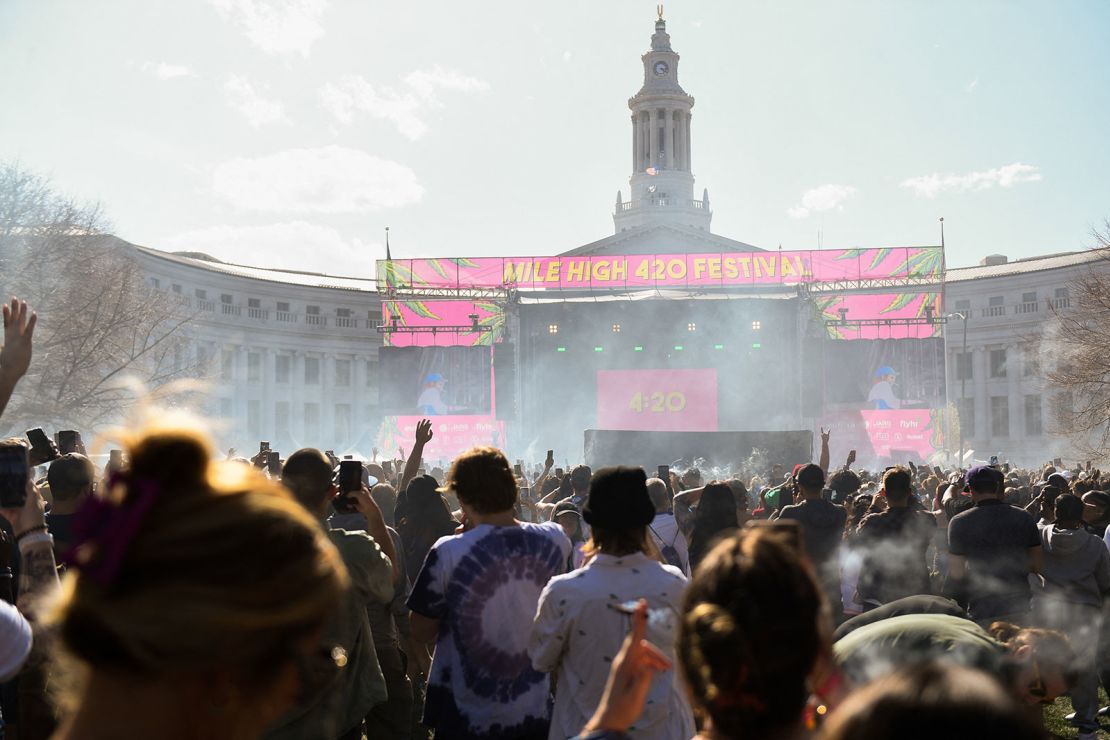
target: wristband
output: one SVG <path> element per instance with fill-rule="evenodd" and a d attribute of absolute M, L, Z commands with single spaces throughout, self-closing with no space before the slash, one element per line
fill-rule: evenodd
<path fill-rule="evenodd" d="M 48 526 L 44 524 L 29 528 L 18 534 L 14 538 L 17 543 L 32 533 L 37 532 L 48 532 Z"/>
<path fill-rule="evenodd" d="M 33 545 L 42 544 L 49 544 L 52 548 L 54 544 L 54 539 L 52 535 L 45 531 L 23 536 L 23 539 L 19 541 L 19 547 L 21 552 Z"/>

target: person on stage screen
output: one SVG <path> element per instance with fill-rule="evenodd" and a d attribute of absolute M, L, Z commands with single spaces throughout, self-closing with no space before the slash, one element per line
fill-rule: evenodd
<path fill-rule="evenodd" d="M 888 366 L 882 366 L 876 370 L 874 374 L 875 382 L 870 391 L 867 400 L 871 408 L 878 410 L 897 410 L 902 408 L 902 401 L 895 395 L 894 384 L 897 374 L 894 369 Z"/>
<path fill-rule="evenodd" d="M 440 373 L 430 373 L 424 380 L 423 388 L 417 402 L 417 412 L 424 416 L 445 415 L 449 413 L 449 408 L 443 397 L 443 392 L 447 381 Z"/>

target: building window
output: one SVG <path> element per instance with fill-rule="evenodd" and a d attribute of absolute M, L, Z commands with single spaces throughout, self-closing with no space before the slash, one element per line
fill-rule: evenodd
<path fill-rule="evenodd" d="M 233 296 L 230 294 L 221 294 L 221 303 L 226 304 L 232 304 L 233 300 Z"/>
<path fill-rule="evenodd" d="M 307 444 L 319 444 L 320 430 L 320 404 L 314 402 L 304 403 L 304 422 L 305 436 Z"/>
<path fill-rule="evenodd" d="M 182 286 L 179 284 L 172 284 L 171 287 L 172 293 L 180 295 L 182 292 Z"/>
<path fill-rule="evenodd" d="M 337 359 L 335 362 L 335 385 L 338 387 L 349 387 L 351 384 L 351 360 Z"/>
<path fill-rule="evenodd" d="M 1070 308 L 1070 298 L 1068 290 L 1065 286 L 1064 288 L 1056 288 L 1054 291 L 1054 296 L 1052 304 L 1055 309 Z"/>
<path fill-rule="evenodd" d="M 1027 395 L 1024 400 L 1025 406 L 1025 432 L 1027 436 L 1040 436 L 1042 433 L 1042 404 L 1040 395 Z"/>
<path fill-rule="evenodd" d="M 313 357 L 306 357 L 304 365 L 305 371 L 305 385 L 319 385 L 320 381 L 320 359 Z"/>
<path fill-rule="evenodd" d="M 351 310 L 346 308 L 337 308 L 336 311 L 337 316 L 343 318 L 349 318 L 351 315 Z"/>
<path fill-rule="evenodd" d="M 378 387 L 378 359 L 371 359 L 367 361 L 366 370 L 366 388 L 375 389 Z"/>
<path fill-rule="evenodd" d="M 160 288 L 160 280 L 157 278 L 152 278 L 151 281 L 153 288 L 158 289 Z"/>
<path fill-rule="evenodd" d="M 958 406 L 959 422 L 962 435 L 965 440 L 969 439 L 975 436 L 975 413 L 974 399 L 970 398 L 959 399 Z"/>
<path fill-rule="evenodd" d="M 1029 351 L 1024 354 L 1023 373 L 1023 377 L 1039 377 L 1041 374 L 1040 358 Z"/>
<path fill-rule="evenodd" d="M 248 298 L 248 308 L 261 308 L 261 303 L 260 299 L 254 298 Z"/>
<path fill-rule="evenodd" d="M 320 307 L 316 305 L 307 305 L 306 308 L 306 315 L 320 315 Z"/>
<path fill-rule="evenodd" d="M 1000 296 L 997 296 L 988 298 L 988 307 L 983 310 L 983 316 L 995 317 L 1004 316 L 1005 312 L 1004 297 Z"/>
<path fill-rule="evenodd" d="M 335 406 L 334 423 L 334 441 L 343 445 L 349 440 L 350 436 L 352 413 L 350 404 L 338 404 Z"/>
<path fill-rule="evenodd" d="M 996 379 L 1007 378 L 1007 353 L 1005 349 L 992 349 L 990 352 L 990 377 Z"/>
<path fill-rule="evenodd" d="M 957 353 L 954 355 L 956 368 L 955 380 L 973 380 L 973 353 L 968 353 Z"/>
<path fill-rule="evenodd" d="M 275 358 L 275 382 L 284 384 L 290 382 L 292 357 L 288 355 L 277 355 Z"/>
<path fill-rule="evenodd" d="M 991 396 L 990 401 L 991 425 L 992 437 L 1009 437 L 1009 417 L 1008 396 Z"/>
<path fill-rule="evenodd" d="M 286 313 L 290 312 L 290 304 L 287 302 L 277 302 L 276 306 L 276 310 L 280 312 L 284 312 Z"/>
<path fill-rule="evenodd" d="M 312 325 L 326 325 L 326 320 L 320 313 L 320 307 L 318 306 L 308 305 L 310 306 L 306 306 L 306 323 Z"/>
<path fill-rule="evenodd" d="M 202 300 L 207 300 L 207 295 L 206 290 L 200 289 L 195 289 L 194 293 L 196 298 Z"/>
<path fill-rule="evenodd" d="M 1038 312 L 1039 308 L 1037 293 L 1035 292 L 1024 292 L 1022 295 L 1022 301 L 1017 307 L 1017 311 L 1020 313 L 1034 313 Z"/>
<path fill-rule="evenodd" d="M 969 312 L 971 308 L 971 303 L 969 299 L 962 299 L 955 302 L 955 311 L 962 313 Z"/>
<path fill-rule="evenodd" d="M 221 366 L 220 379 L 224 382 L 230 382 L 233 380 L 234 366 L 234 351 L 230 349 L 223 349 L 221 357 Z"/>
<path fill-rule="evenodd" d="M 256 383 L 261 381 L 261 354 L 256 352 L 249 352 L 247 355 L 247 378 L 248 382 Z"/>
<path fill-rule="evenodd" d="M 247 400 L 247 423 L 248 435 L 251 440 L 257 440 L 262 438 L 261 425 L 261 402 L 258 400 Z"/>

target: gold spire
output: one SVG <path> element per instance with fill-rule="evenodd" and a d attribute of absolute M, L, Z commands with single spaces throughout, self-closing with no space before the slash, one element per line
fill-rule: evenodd
<path fill-rule="evenodd" d="M 664 20 L 664 5 L 660 3 L 657 7 L 657 20 L 661 21 Z"/>

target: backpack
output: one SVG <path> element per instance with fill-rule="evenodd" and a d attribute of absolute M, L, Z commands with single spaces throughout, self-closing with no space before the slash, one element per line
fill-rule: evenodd
<path fill-rule="evenodd" d="M 682 561 L 679 553 L 675 546 L 677 539 L 681 532 L 676 529 L 676 533 L 670 544 L 666 544 L 660 536 L 655 531 L 649 524 L 649 528 L 654 536 L 662 545 L 660 549 L 662 556 L 667 563 L 677 568 L 685 574 L 685 565 Z"/>

